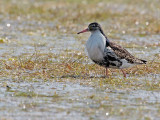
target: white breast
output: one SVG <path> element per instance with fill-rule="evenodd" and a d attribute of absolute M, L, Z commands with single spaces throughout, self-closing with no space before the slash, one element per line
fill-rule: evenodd
<path fill-rule="evenodd" d="M 91 35 L 88 40 L 86 44 L 87 51 L 90 58 L 91 59 L 95 61 L 99 61 L 104 59 L 104 51 L 106 44 L 106 39 L 103 35 L 99 30 L 92 32 Z"/>

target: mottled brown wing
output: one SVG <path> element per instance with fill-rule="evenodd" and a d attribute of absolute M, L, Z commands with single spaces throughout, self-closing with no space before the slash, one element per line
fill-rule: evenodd
<path fill-rule="evenodd" d="M 129 63 L 142 64 L 146 63 L 147 61 L 136 58 L 132 55 L 125 49 L 119 45 L 115 44 L 117 43 L 110 42 L 110 45 L 109 45 L 111 48 L 119 58 L 124 59 L 126 59 Z"/>

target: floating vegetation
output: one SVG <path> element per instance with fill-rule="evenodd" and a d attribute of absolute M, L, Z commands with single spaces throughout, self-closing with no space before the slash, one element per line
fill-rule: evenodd
<path fill-rule="evenodd" d="M 88 63 L 88 57 L 82 54 L 78 54 L 77 50 L 76 52 L 72 51 L 67 53 L 63 52 L 60 54 L 58 54 L 58 61 L 53 61 L 54 58 L 57 58 L 57 54 L 53 54 L 49 53 L 50 54 L 35 53 L 31 55 L 27 54 L 15 57 L 16 58 L 10 58 L 6 60 L 1 61 L 1 69 L 3 69 L 3 73 L 1 73 L 1 76 L 7 76 L 10 72 L 12 77 L 18 76 L 21 80 L 24 78 L 39 78 L 43 79 L 58 78 L 66 76 L 76 78 L 86 78 L 100 76 L 105 76 L 105 69 L 93 63 L 93 64 Z M 160 72 L 160 57 L 158 54 L 153 61 L 147 61 L 149 62 L 145 65 L 141 65 L 130 68 L 125 70 L 128 74 L 130 77 L 135 76 L 143 76 L 149 74 L 159 74 Z M 114 69 L 110 69 L 114 75 L 110 76 L 115 77 L 119 75 L 119 70 Z M 108 79 L 110 78 L 105 78 Z"/>

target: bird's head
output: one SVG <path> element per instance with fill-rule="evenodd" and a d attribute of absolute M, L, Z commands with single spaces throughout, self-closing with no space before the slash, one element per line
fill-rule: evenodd
<path fill-rule="evenodd" d="M 101 29 L 100 23 L 99 25 L 97 22 L 92 22 L 94 23 L 91 23 L 87 26 L 89 27 L 77 33 L 78 34 L 90 31 L 91 32 L 98 30 L 102 30 Z"/>

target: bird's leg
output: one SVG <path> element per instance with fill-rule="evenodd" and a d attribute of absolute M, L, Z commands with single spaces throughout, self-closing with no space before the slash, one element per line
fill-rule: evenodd
<path fill-rule="evenodd" d="M 122 72 L 125 78 L 126 78 L 126 73 L 121 69 Z"/>
<path fill-rule="evenodd" d="M 106 76 L 108 76 L 108 68 L 106 68 L 106 72 L 105 70 L 106 73 Z"/>

